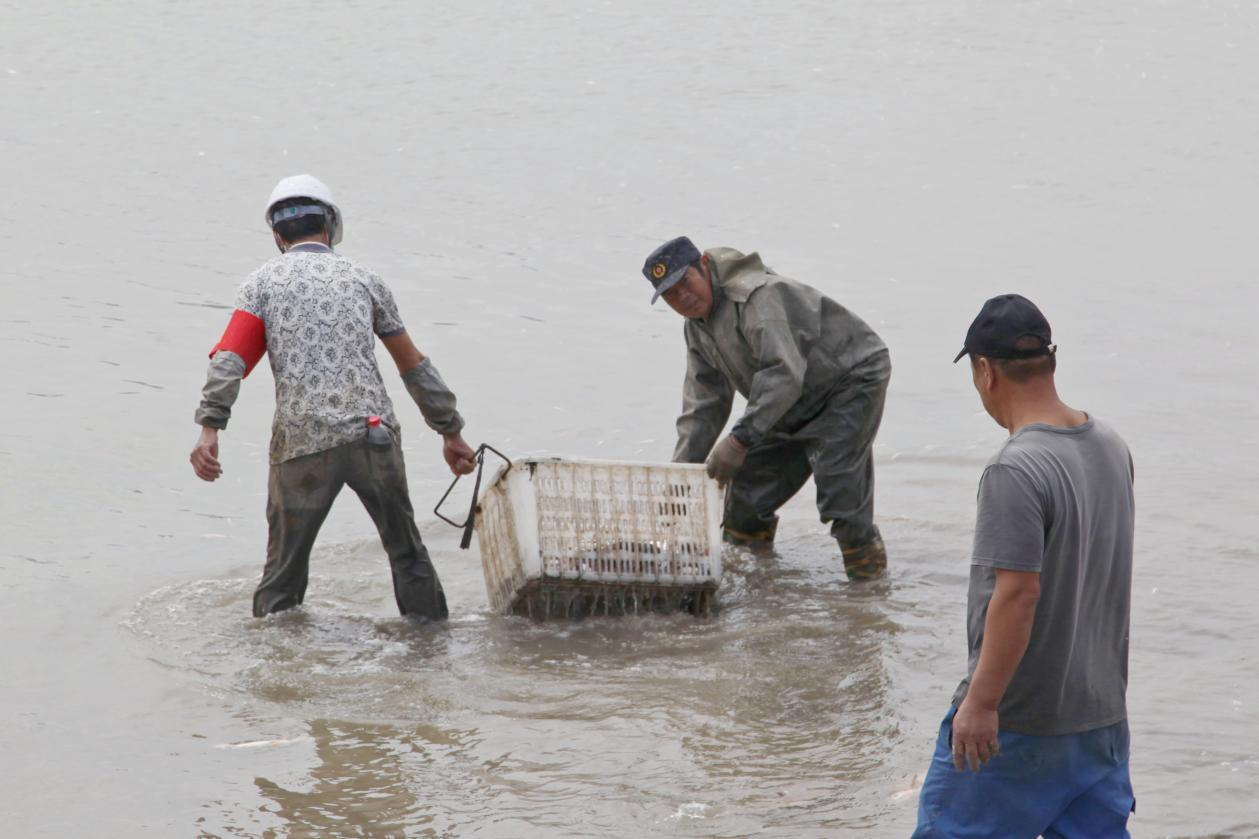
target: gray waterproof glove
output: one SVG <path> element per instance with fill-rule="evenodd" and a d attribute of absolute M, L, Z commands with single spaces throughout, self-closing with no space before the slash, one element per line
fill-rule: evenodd
<path fill-rule="evenodd" d="M 735 473 L 745 460 L 747 455 L 747 448 L 732 436 L 727 435 L 713 448 L 706 461 L 707 473 L 709 477 L 716 479 L 719 485 L 723 487 L 730 481 Z"/>
<path fill-rule="evenodd" d="M 456 397 L 443 380 L 429 358 L 425 358 L 420 364 L 407 371 L 402 377 L 404 383 L 409 393 L 419 408 L 428 426 L 439 433 L 445 435 L 459 432 L 464 426 L 464 420 L 456 409 Z"/>

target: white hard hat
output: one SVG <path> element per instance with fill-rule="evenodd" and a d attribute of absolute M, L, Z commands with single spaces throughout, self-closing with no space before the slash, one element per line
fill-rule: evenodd
<path fill-rule="evenodd" d="M 332 209 L 332 217 L 327 220 L 330 237 L 330 244 L 334 246 L 340 243 L 343 231 L 342 214 L 334 200 L 330 189 L 320 180 L 308 174 L 302 174 L 284 178 L 276 186 L 272 192 L 266 208 L 265 219 L 268 227 L 273 227 L 272 208 L 279 202 L 295 198 L 310 198 L 323 204 Z"/>

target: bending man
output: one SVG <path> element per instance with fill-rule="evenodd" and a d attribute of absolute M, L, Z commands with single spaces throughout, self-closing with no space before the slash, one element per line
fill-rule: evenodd
<path fill-rule="evenodd" d="M 686 320 L 684 330 L 688 362 L 674 461 L 707 462 L 708 474 L 727 485 L 724 523 L 725 539 L 740 544 L 771 545 L 777 528 L 777 512 L 813 475 L 819 512 L 839 544 L 848 578 L 855 581 L 877 578 L 886 570 L 886 553 L 873 516 L 874 471 L 871 448 L 881 420 L 891 366 L 885 343 L 862 319 L 813 288 L 781 276 L 764 266 L 759 256 L 721 247 L 701 252 L 684 236 L 659 246 L 647 259 L 642 272 L 656 289 L 652 302 L 661 297 Z M 747 410 L 720 442 L 736 390 L 747 399 Z"/>

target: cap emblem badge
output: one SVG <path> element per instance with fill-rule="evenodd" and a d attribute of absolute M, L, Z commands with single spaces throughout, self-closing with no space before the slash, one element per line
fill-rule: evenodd
<path fill-rule="evenodd" d="M 652 269 L 652 276 L 658 280 L 663 279 L 667 272 L 667 268 L 664 262 L 660 262 L 655 264 Z"/>

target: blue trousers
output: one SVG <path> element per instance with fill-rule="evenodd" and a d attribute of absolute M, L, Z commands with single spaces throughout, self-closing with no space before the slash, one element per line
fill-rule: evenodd
<path fill-rule="evenodd" d="M 1037 736 L 999 732 L 1000 753 L 977 772 L 955 770 L 952 759 L 952 721 L 957 709 L 952 707 L 942 723 L 932 759 L 919 799 L 919 822 L 912 839 L 1082 839 L 1129 839 L 1126 820 L 1136 806 L 1129 777 L 1129 731 L 1126 721 L 1077 734 L 1054 736 Z"/>

